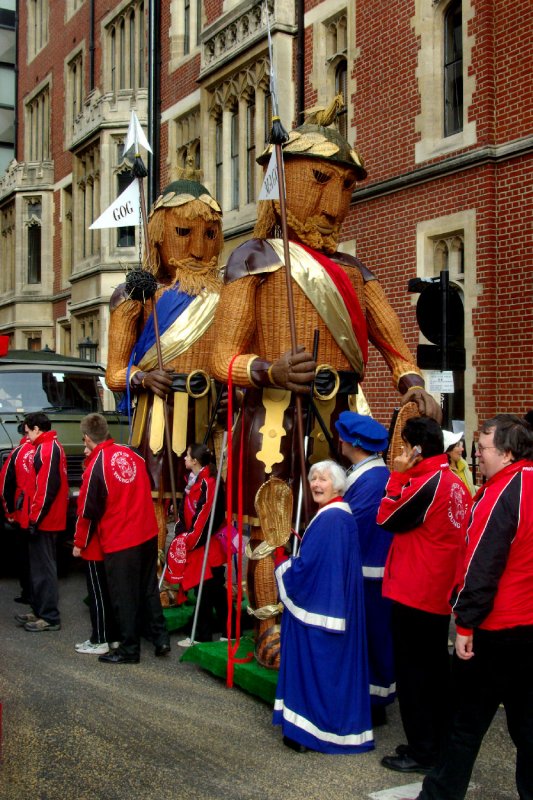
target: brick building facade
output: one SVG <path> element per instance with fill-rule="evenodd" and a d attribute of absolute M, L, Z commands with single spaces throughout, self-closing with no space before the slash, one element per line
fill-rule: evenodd
<path fill-rule="evenodd" d="M 407 292 L 408 279 L 435 278 L 446 269 L 463 302 L 466 371 L 455 374 L 457 393 L 450 410 L 453 417 L 466 420 L 467 442 L 480 421 L 498 410 L 520 412 L 533 406 L 531 199 L 532 195 L 533 91 L 529 54 L 532 28 L 529 0 L 392 0 L 385 4 L 361 0 L 309 0 L 302 4 L 268 0 L 281 117 L 287 129 L 299 124 L 302 109 L 324 104 L 341 90 L 347 103 L 338 123 L 364 156 L 369 178 L 356 189 L 341 248 L 358 256 L 378 275 L 400 317 L 412 351 L 423 340 L 415 321 L 416 296 Z M 129 177 L 120 152 L 132 107 L 144 125 L 152 118 L 158 123 L 157 184 L 164 187 L 188 161 L 203 169 L 204 182 L 223 205 L 226 254 L 251 233 L 262 175 L 255 161 L 268 137 L 271 116 L 265 4 L 256 0 L 171 0 L 161 4 L 147 0 L 20 0 L 17 154 L 0 185 L 2 263 L 0 329 L 19 347 L 48 345 L 66 353 L 76 353 L 79 342 L 87 337 L 98 343 L 98 358 L 105 362 L 109 295 L 139 251 L 136 230 L 89 232 L 88 225 L 112 201 Z M 380 359 L 372 352 L 364 389 L 375 415 L 386 422 L 397 399 Z"/>

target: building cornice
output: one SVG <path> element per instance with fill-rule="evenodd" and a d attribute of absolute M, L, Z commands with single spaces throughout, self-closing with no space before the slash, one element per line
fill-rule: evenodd
<path fill-rule="evenodd" d="M 495 146 L 488 146 L 470 151 L 426 165 L 384 181 L 375 183 L 356 190 L 351 198 L 354 205 L 385 195 L 399 192 L 423 183 L 456 173 L 488 164 L 494 164 L 533 152 L 533 135 L 515 141 Z"/>
<path fill-rule="evenodd" d="M 264 0 L 245 0 L 204 29 L 201 38 L 201 65 L 198 79 L 200 83 L 213 73 L 219 70 L 256 45 L 267 38 L 267 23 Z M 282 32 L 294 36 L 297 31 L 294 19 L 294 11 L 289 4 L 276 0 L 267 0 L 271 34 Z"/>

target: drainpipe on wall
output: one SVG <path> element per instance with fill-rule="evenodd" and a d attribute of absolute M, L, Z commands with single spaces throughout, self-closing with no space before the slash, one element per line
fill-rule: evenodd
<path fill-rule="evenodd" d="M 91 0 L 90 7 L 90 22 L 89 26 L 90 30 L 89 49 L 90 54 L 89 71 L 89 92 L 92 92 L 94 88 L 95 62 L 95 0 Z"/>
<path fill-rule="evenodd" d="M 297 14 L 297 48 L 296 61 L 297 83 L 297 113 L 296 126 L 301 125 L 304 121 L 303 113 L 305 108 L 305 39 L 304 16 L 304 0 L 297 0 L 296 10 Z"/>
<path fill-rule="evenodd" d="M 147 198 L 148 208 L 150 208 L 159 194 L 160 170 L 160 72 L 161 66 L 160 41 L 160 5 L 159 0 L 149 0 L 148 8 L 148 138 L 154 154 L 148 153 L 148 185 Z"/>
<path fill-rule="evenodd" d="M 14 128 L 14 159 L 18 161 L 18 107 L 19 109 L 18 96 L 19 70 L 19 0 L 16 0 L 15 11 L 15 62 L 14 67 L 15 85 L 14 89 L 15 101 Z"/>

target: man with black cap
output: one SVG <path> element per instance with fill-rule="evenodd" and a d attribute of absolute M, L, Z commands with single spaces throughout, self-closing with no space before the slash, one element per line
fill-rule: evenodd
<path fill-rule="evenodd" d="M 393 535 L 377 525 L 376 516 L 390 474 L 381 455 L 388 445 L 388 436 L 386 428 L 371 417 L 344 410 L 335 424 L 340 438 L 342 454 L 352 463 L 347 472 L 348 487 L 344 495 L 357 522 L 363 570 L 372 716 L 373 725 L 385 724 L 386 720 L 386 706 L 393 702 L 396 694 L 395 687 L 391 625 L 391 601 L 382 596 L 384 568 Z"/>

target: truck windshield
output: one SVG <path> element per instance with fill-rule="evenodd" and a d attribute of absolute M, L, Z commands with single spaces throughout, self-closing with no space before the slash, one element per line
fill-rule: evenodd
<path fill-rule="evenodd" d="M 2 372 L 0 376 L 0 413 L 27 413 L 35 411 L 72 411 L 84 413 L 101 412 L 102 408 L 101 395 L 103 388 L 98 376 L 72 372 L 63 372 L 59 370 L 46 372 L 24 371 Z"/>

